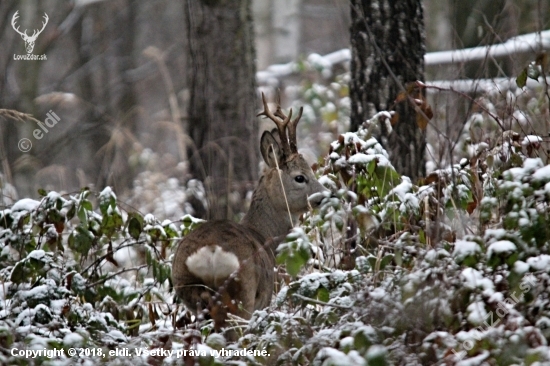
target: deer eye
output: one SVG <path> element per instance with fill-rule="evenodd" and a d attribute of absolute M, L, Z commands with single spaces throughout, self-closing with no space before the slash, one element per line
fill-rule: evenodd
<path fill-rule="evenodd" d="M 294 180 L 298 183 L 304 183 L 305 181 L 305 177 L 303 175 L 299 175 L 295 177 Z"/>

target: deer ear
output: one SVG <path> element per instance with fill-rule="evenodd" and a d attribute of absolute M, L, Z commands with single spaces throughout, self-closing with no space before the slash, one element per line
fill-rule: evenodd
<path fill-rule="evenodd" d="M 262 155 L 264 160 L 268 166 L 272 168 L 277 167 L 277 163 L 280 167 L 283 159 L 283 152 L 278 142 L 273 135 L 268 131 L 266 131 L 262 134 L 260 146 Z"/>

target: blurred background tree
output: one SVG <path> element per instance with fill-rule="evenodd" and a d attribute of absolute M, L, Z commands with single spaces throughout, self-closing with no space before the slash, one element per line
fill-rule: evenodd
<path fill-rule="evenodd" d="M 225 219 L 243 211 L 246 194 L 253 188 L 258 176 L 258 125 L 255 116 L 258 104 L 256 95 L 254 42 L 251 4 L 251 0 L 226 1 L 202 0 L 198 1 L 184 1 L 185 23 L 187 31 L 187 51 L 189 97 L 187 130 L 194 144 L 189 150 L 191 174 L 205 183 L 209 199 L 209 219 Z"/>

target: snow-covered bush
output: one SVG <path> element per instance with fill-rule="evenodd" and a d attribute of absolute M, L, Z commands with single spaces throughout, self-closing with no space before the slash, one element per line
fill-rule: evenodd
<path fill-rule="evenodd" d="M 550 265 L 549 231 L 550 168 L 531 155 L 526 147 L 539 142 L 538 137 L 504 133 L 498 150 L 482 150 L 470 159 L 432 173 L 418 183 L 399 175 L 390 163 L 387 152 L 371 134 L 371 126 L 391 117 L 383 111 L 354 133 L 341 133 L 331 144 L 328 158 L 316 167 L 320 182 L 331 188 L 336 196 L 326 198 L 320 208 L 303 216 L 300 227 L 293 230 L 278 248 L 278 262 L 285 265 L 288 275 L 280 277 L 278 293 L 270 308 L 255 312 L 236 343 L 229 345 L 222 335 L 215 334 L 210 320 L 197 321 L 173 299 L 170 276 L 172 252 L 180 239 L 201 222 L 188 215 L 176 222 L 162 221 L 152 215 L 125 210 L 110 187 L 96 194 L 85 189 L 75 195 L 41 191 L 41 200 L 21 199 L 0 213 L 0 364 L 75 364 L 76 358 L 68 355 L 69 348 L 82 347 L 95 351 L 82 356 L 84 362 L 114 364 L 225 364 L 229 363 L 260 364 L 366 365 L 415 364 L 550 364 L 550 310 L 548 292 Z M 50 358 L 23 359 L 9 350 L 62 349 L 66 353 Z M 211 354 L 210 351 L 244 350 L 267 351 L 265 355 Z M 188 353 L 179 357 L 171 352 L 152 357 L 149 352 L 161 349 Z M 109 352 L 128 349 L 128 357 Z"/>
<path fill-rule="evenodd" d="M 172 329 L 171 267 L 168 255 L 179 239 L 201 221 L 185 215 L 179 222 L 161 222 L 149 213 L 144 217 L 136 212 L 125 212 L 119 206 L 114 192 L 108 187 L 96 196 L 86 189 L 77 194 L 61 196 L 55 192 L 40 192 L 43 196 L 42 200 L 23 199 L 15 203 L 11 208 L 0 211 L 0 320 L 0 364 L 57 364 L 73 364 L 68 352 L 71 347 L 86 347 L 95 351 L 84 355 L 97 361 L 115 362 L 117 357 L 110 357 L 107 350 L 123 346 L 144 347 L 156 345 L 167 327 Z M 44 349 L 64 350 L 63 356 L 52 359 L 45 357 L 23 359 L 4 350 Z"/>
<path fill-rule="evenodd" d="M 550 364 L 548 320 L 550 316 L 547 289 L 550 269 L 550 233 L 545 226 L 549 212 L 550 169 L 538 159 L 527 158 L 521 145 L 506 145 L 509 164 L 490 164 L 487 154 L 447 169 L 435 171 L 418 186 L 398 174 L 388 161 L 386 152 L 368 132 L 368 125 L 388 116 L 382 112 L 356 133 L 343 133 L 333 143 L 325 165 L 318 168 L 321 182 L 336 191 L 339 199 L 326 199 L 319 211 L 306 215 L 301 229 L 295 229 L 280 247 L 280 263 L 285 263 L 294 280 L 284 285 L 278 294 L 272 312 L 257 311 L 249 323 L 247 333 L 239 342 L 242 347 L 266 348 L 280 364 L 359 365 L 408 364 L 507 364 Z"/>

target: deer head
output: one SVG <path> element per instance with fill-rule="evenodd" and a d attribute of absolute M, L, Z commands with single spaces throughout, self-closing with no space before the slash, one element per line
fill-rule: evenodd
<path fill-rule="evenodd" d="M 270 109 L 262 92 L 263 111 L 259 115 L 267 117 L 273 121 L 277 127 L 271 131 L 265 131 L 261 137 L 260 148 L 264 161 L 268 167 L 264 173 L 255 192 L 249 212 L 243 219 L 244 224 L 250 223 L 254 226 L 265 226 L 265 221 L 274 224 L 269 228 L 265 228 L 265 232 L 270 233 L 273 237 L 287 233 L 296 222 L 297 217 L 305 212 L 311 207 L 315 207 L 319 205 L 324 195 L 315 193 L 329 192 L 317 180 L 307 162 L 297 150 L 296 129 L 304 108 L 300 108 L 297 118 L 292 119 L 292 108 L 287 116 L 282 111 L 278 100 L 277 108 L 274 114 Z M 264 216 L 258 211 L 272 211 L 276 217 L 270 217 L 261 222 L 256 219 Z M 261 207 L 256 206 L 256 202 L 262 202 Z"/>
<path fill-rule="evenodd" d="M 28 54 L 32 53 L 37 38 L 42 32 L 47 24 L 49 19 L 47 14 L 45 12 L 44 17 L 45 21 L 43 23 L 42 29 L 38 30 L 34 30 L 31 36 L 27 35 L 27 30 L 24 32 L 19 31 L 19 26 L 16 27 L 16 22 L 19 17 L 17 10 L 12 19 L 11 23 L 14 30 L 21 35 L 25 43 L 25 47 Z"/>

